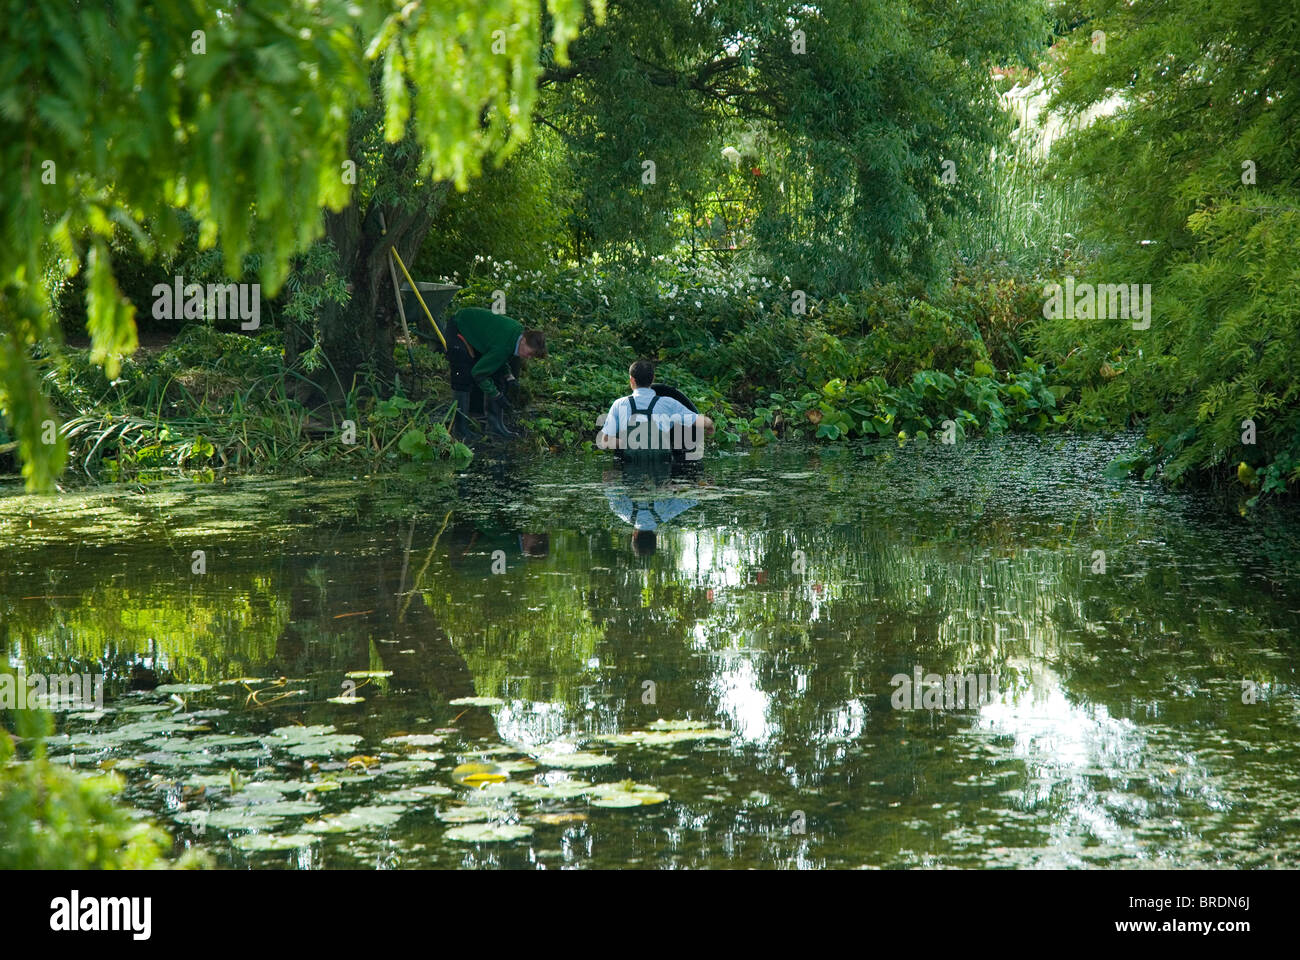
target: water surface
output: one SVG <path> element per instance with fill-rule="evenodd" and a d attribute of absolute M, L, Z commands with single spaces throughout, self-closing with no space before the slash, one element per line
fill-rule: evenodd
<path fill-rule="evenodd" d="M 711 458 L 696 475 L 653 484 L 618 474 L 607 459 L 572 457 L 509 465 L 480 458 L 467 472 L 97 488 L 57 496 L 0 498 L 0 627 L 12 665 L 43 672 L 106 671 L 104 711 L 62 710 L 50 752 L 85 770 L 111 765 L 127 779 L 126 799 L 226 866 L 291 867 L 1219 867 L 1300 866 L 1300 754 L 1295 689 L 1300 598 L 1300 524 L 1284 514 L 1242 519 L 1216 503 L 1149 485 L 1103 481 L 1102 469 L 1129 441 L 1006 439 L 925 448 L 775 449 Z M 894 709 L 892 677 L 922 673 L 997 676 L 997 697 L 956 710 Z M 533 832 L 485 844 L 453 839 L 465 816 Z M 495 764 L 505 783 L 458 784 L 452 770 L 472 760 Z M 656 721 L 693 721 L 702 731 L 654 731 Z M 588 768 L 565 759 L 573 750 L 598 756 Z M 616 739 L 637 732 L 660 733 L 647 744 Z M 255 849 L 289 835 L 289 849 Z"/>

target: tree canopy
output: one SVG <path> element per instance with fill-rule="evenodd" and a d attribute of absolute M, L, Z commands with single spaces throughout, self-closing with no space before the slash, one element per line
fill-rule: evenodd
<path fill-rule="evenodd" d="M 197 220 L 203 247 L 220 244 L 227 273 L 239 277 L 249 256 L 269 294 L 284 282 L 292 257 L 324 232 L 320 209 L 343 210 L 353 196 L 348 133 L 354 111 L 371 101 L 370 64 L 381 64 L 385 139 L 400 140 L 410 124 L 425 175 L 466 185 L 486 155 L 510 151 L 527 135 L 541 50 L 561 64 L 584 11 L 583 0 L 546 0 L 547 30 L 543 44 L 543 10 L 528 0 L 485 0 L 469 10 L 446 4 L 354 4 L 338 0 L 253 0 L 237 4 L 196 0 L 128 0 L 39 7 L 12 0 L 5 4 L 0 40 L 7 52 L 0 73 L 0 152 L 17 181 L 0 195 L 0 339 L 0 402 L 19 441 L 26 476 L 32 486 L 50 485 L 62 463 L 62 442 L 42 426 L 51 416 L 29 357 L 30 346 L 55 334 L 47 307 L 45 259 L 51 248 L 60 259 L 58 270 L 88 270 L 87 312 L 94 357 L 115 376 L 119 357 L 135 348 L 133 309 L 115 283 L 109 239 L 121 227 L 151 254 L 167 253 L 181 241 L 183 213 Z"/>

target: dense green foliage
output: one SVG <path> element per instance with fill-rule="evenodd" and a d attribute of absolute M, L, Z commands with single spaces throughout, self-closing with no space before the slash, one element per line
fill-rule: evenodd
<path fill-rule="evenodd" d="M 1300 233 L 1290 104 L 1300 92 L 1285 29 L 1297 7 L 1108 0 L 787 4 L 741 0 L 599 5 L 570 0 L 434 8 L 257 2 L 218 18 L 203 4 L 160 2 L 54 15 L 15 9 L 4 29 L 26 37 L 0 92 L 21 189 L 4 198 L 0 456 L 18 449 L 30 485 L 51 481 L 64 445 L 92 475 L 133 476 L 163 465 L 189 470 L 468 457 L 446 432 L 445 362 L 424 344 L 402 344 L 386 251 L 398 248 L 417 276 L 464 285 L 457 304 L 484 306 L 504 294 L 506 311 L 549 332 L 553 361 L 530 365 L 518 414 L 547 448 L 585 444 L 634 357 L 647 355 L 719 420 L 721 443 L 892 436 L 930 440 L 949 420 L 956 431 L 1144 428 L 1150 448 L 1121 466 L 1168 478 L 1237 477 L 1253 494 L 1287 491 L 1300 476 L 1300 415 L 1290 352 L 1298 336 L 1292 258 Z M 246 337 L 229 321 L 124 363 L 160 273 L 200 282 L 257 275 L 266 288 L 263 332 Z M 1128 318 L 1044 318 L 1045 285 L 1063 280 L 1152 285 L 1153 324 L 1136 330 Z M 65 331 L 88 324 L 90 351 L 60 354 L 48 300 Z M 92 86 L 115 107 L 72 124 Z M 36 124 L 56 133 L 40 142 L 59 174 L 42 184 Z M 200 54 L 181 24 L 213 21 Z M 146 319 L 150 337 L 175 335 L 186 322 Z M 362 434 L 355 446 L 338 441 L 347 420 Z M 178 81 L 151 94 L 168 70 Z"/>
<path fill-rule="evenodd" d="M 1081 426 L 1115 427 L 1140 417 L 1152 444 L 1136 465 L 1176 481 L 1200 470 L 1220 479 L 1238 474 L 1250 488 L 1273 493 L 1300 481 L 1300 405 L 1296 345 L 1300 340 L 1295 251 L 1300 247 L 1300 145 L 1296 138 L 1296 103 L 1300 96 L 1300 54 L 1294 42 L 1300 7 L 1294 0 L 1224 4 L 1211 0 L 1155 0 L 1138 5 L 1116 0 L 1083 3 L 1089 24 L 1068 38 L 1068 54 L 1061 62 L 1056 107 L 1079 112 L 1121 94 L 1120 108 L 1068 139 L 1055 155 L 1061 174 L 1081 179 L 1098 200 L 1088 208 L 1085 226 L 1103 252 L 1087 279 L 1103 282 L 1152 284 L 1153 314 L 1150 330 L 1136 330 L 1124 319 L 1065 320 L 1041 324 L 1040 345 L 1082 395 L 1071 417 Z M 1105 33 L 1105 52 L 1095 51 L 1089 38 L 1096 29 Z M 1248 420 L 1256 425 L 1255 443 L 1249 441 Z"/>
<path fill-rule="evenodd" d="M 573 45 L 572 66 L 543 74 L 542 114 L 561 132 L 580 178 L 572 219 L 583 249 L 641 258 L 670 252 L 681 238 L 680 223 L 712 198 L 736 199 L 736 219 L 748 221 L 750 268 L 773 276 L 788 275 L 804 289 L 850 289 L 907 274 L 938 278 L 957 215 L 976 212 L 985 159 L 1010 126 L 998 106 L 991 66 L 1014 62 L 1033 64 L 1049 32 L 1042 2 L 1009 0 L 976 4 L 939 0 L 890 0 L 874 4 L 837 0 L 811 5 L 719 0 L 705 4 L 674 0 L 666 3 L 614 5 L 604 25 L 583 32 Z M 734 170 L 721 151 L 734 149 Z"/>
<path fill-rule="evenodd" d="M 240 277 L 246 254 L 257 257 L 260 281 L 274 294 L 286 279 L 292 257 L 324 232 L 320 211 L 347 207 L 355 174 L 347 140 L 352 113 L 371 99 L 370 64 L 382 64 L 384 140 L 401 141 L 410 123 L 424 173 L 465 186 L 484 155 L 511 150 L 526 136 L 540 65 L 543 8 L 529 0 L 476 2 L 474 18 L 449 4 L 354 4 L 344 1 L 255 0 L 235 6 L 204 0 L 92 3 L 50 8 L 11 0 L 0 15 L 0 44 L 7 52 L 0 84 L 0 152 L 17 183 L 0 194 L 0 407 L 21 447 L 24 474 L 32 486 L 49 486 L 61 465 L 64 440 L 42 442 L 50 411 L 27 353 L 34 343 L 57 336 L 48 307 L 46 257 L 57 256 L 64 274 L 87 269 L 86 300 L 93 359 L 113 377 L 136 343 L 132 304 L 124 299 L 114 276 L 110 240 L 121 229 L 149 254 L 171 252 L 180 242 L 185 211 L 196 219 L 204 248 L 220 243 L 226 272 Z M 584 9 L 583 0 L 548 0 L 547 56 L 561 64 Z"/>
<path fill-rule="evenodd" d="M 635 267 L 523 269 L 512 263 L 485 261 L 458 300 L 466 304 L 488 302 L 494 290 L 505 289 L 516 316 L 552 331 L 552 360 L 530 365 L 525 381 L 535 404 L 528 420 L 543 442 L 564 447 L 592 439 L 596 416 L 627 389 L 627 367 L 639 356 L 658 362 L 658 379 L 681 388 L 719 423 L 721 442 L 766 442 L 785 435 L 831 440 L 884 436 L 927 439 L 949 419 L 956 434 L 1054 429 L 1064 421 L 1056 406 L 1064 388 L 1049 389 L 1047 372 L 1023 351 L 1022 335 L 1038 310 L 1040 279 L 1005 268 L 960 271 L 949 286 L 931 294 L 918 284 L 887 284 L 822 300 L 806 300 L 804 313 L 796 313 L 794 292 L 767 279 L 704 266 L 692 269 L 661 262 L 653 269 Z"/>
<path fill-rule="evenodd" d="M 66 416 L 65 429 L 74 464 L 88 476 L 116 479 L 159 477 L 177 470 L 194 479 L 212 479 L 215 469 L 267 470 L 289 466 L 308 469 L 333 464 L 363 465 L 368 469 L 391 460 L 470 459 L 470 450 L 452 440 L 446 425 L 446 404 L 439 405 L 443 391 L 417 402 L 398 395 L 387 398 L 362 397 L 354 390 L 344 401 L 341 420 L 352 423 L 355 436 L 316 422 L 308 409 L 287 394 L 281 333 L 272 329 L 253 337 L 191 324 L 162 350 L 142 350 L 122 362 L 118 377 L 110 382 L 84 350 L 68 350 L 64 362 L 43 361 L 44 383 L 56 411 Z M 445 380 L 445 361 L 420 348 L 420 369 L 426 380 Z"/>
<path fill-rule="evenodd" d="M 12 710 L 16 733 L 32 746 L 30 758 L 21 759 L 10 733 L 0 724 L 0 869 L 137 869 L 163 865 L 162 854 L 171 847 L 166 833 L 134 818 L 113 799 L 124 783 L 112 773 L 80 774 L 69 768 L 66 763 L 51 763 L 46 757 L 43 739 L 51 730 L 50 718 L 44 711 Z"/>

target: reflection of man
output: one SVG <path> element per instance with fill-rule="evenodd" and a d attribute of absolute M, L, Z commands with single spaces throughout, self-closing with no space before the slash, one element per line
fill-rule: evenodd
<path fill-rule="evenodd" d="M 673 519 L 688 509 L 697 505 L 698 501 L 676 497 L 664 497 L 652 500 L 634 499 L 624 492 L 605 491 L 613 512 L 634 528 L 631 544 L 633 553 L 638 556 L 647 556 L 654 553 L 657 546 L 657 530 L 659 526 Z"/>

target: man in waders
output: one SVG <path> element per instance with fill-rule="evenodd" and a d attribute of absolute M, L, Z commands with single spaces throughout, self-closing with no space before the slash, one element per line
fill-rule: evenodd
<path fill-rule="evenodd" d="M 520 360 L 534 357 L 545 358 L 547 354 L 544 336 L 539 330 L 525 330 L 519 322 L 505 315 L 479 308 L 467 308 L 459 311 L 449 320 L 446 332 L 447 353 L 451 371 L 450 382 L 459 415 L 470 417 L 472 407 L 481 394 L 489 429 L 495 434 L 509 439 L 517 435 L 504 424 L 503 417 L 507 405 L 503 394 L 508 383 L 517 378 Z"/>
<path fill-rule="evenodd" d="M 702 454 L 703 438 L 714 433 L 714 425 L 711 419 L 693 411 L 671 396 L 659 395 L 654 389 L 654 366 L 649 360 L 637 360 L 629 368 L 629 383 L 632 393 L 615 401 L 601 423 L 601 429 L 596 438 L 598 448 L 623 451 L 624 459 L 634 461 L 671 457 L 673 448 L 686 449 L 686 459 L 698 459 Z"/>

